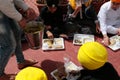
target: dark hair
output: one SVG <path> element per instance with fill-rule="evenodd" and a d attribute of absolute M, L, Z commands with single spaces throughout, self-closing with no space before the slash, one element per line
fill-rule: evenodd
<path fill-rule="evenodd" d="M 47 5 L 48 7 L 52 7 L 54 5 L 56 8 L 58 6 L 59 2 L 59 0 L 46 0 Z"/>

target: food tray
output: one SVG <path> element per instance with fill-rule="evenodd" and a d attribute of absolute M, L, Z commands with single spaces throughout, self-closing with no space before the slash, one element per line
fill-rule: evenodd
<path fill-rule="evenodd" d="M 87 42 L 91 42 L 94 41 L 94 35 L 84 34 L 74 34 L 73 43 L 73 44 L 77 45 L 81 45 Z"/>
<path fill-rule="evenodd" d="M 120 36 L 116 35 L 111 37 L 110 38 L 110 45 L 108 47 L 114 51 L 118 50 L 119 48 L 120 50 Z"/>
<path fill-rule="evenodd" d="M 56 38 L 52 39 L 43 39 L 42 42 L 42 50 L 59 50 L 64 49 L 64 39 L 62 38 Z"/>
<path fill-rule="evenodd" d="M 74 64 L 72 61 L 69 62 L 68 65 L 63 66 L 59 70 L 58 69 L 56 69 L 50 73 L 51 75 L 55 80 L 63 80 L 58 76 L 59 75 L 59 71 L 63 71 L 64 74 L 66 75 L 66 78 L 67 80 L 76 80 L 80 75 L 77 75 L 73 77 L 73 76 L 69 76 L 69 74 L 67 73 L 64 68 L 66 67 L 70 69 L 71 66 L 71 70 L 79 71 L 84 68 L 81 67 Z M 64 69 L 64 72 L 63 69 Z M 62 69 L 62 70 L 61 70 Z"/>

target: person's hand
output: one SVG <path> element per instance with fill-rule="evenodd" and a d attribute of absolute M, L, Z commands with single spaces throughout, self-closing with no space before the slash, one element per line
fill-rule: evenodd
<path fill-rule="evenodd" d="M 98 33 L 102 32 L 100 30 L 100 27 L 97 23 L 96 26 L 96 32 Z"/>
<path fill-rule="evenodd" d="M 53 34 L 49 31 L 46 32 L 48 38 L 53 39 L 54 38 Z"/>
<path fill-rule="evenodd" d="M 103 37 L 103 42 L 105 46 L 111 45 L 110 44 L 110 40 L 108 36 L 104 36 L 106 37 Z"/>
<path fill-rule="evenodd" d="M 35 20 L 37 16 L 36 15 L 35 11 L 31 8 L 28 8 L 25 12 L 26 16 L 25 17 L 30 21 L 31 20 Z"/>
<path fill-rule="evenodd" d="M 24 28 L 27 22 L 28 21 L 24 18 L 23 18 L 18 22 L 21 28 Z"/>
<path fill-rule="evenodd" d="M 120 34 L 120 28 L 118 28 L 117 33 L 119 36 Z"/>

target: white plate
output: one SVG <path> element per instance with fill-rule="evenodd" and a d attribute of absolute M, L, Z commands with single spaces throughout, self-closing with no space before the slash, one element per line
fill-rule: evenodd
<path fill-rule="evenodd" d="M 52 39 L 43 39 L 42 42 L 42 50 L 59 50 L 64 49 L 64 39 L 62 38 L 55 38 L 54 38 L 52 43 L 51 40 Z"/>
<path fill-rule="evenodd" d="M 94 40 L 94 35 L 86 34 L 74 34 L 73 44 L 77 45 L 81 45 L 87 42 L 93 42 Z"/>
<path fill-rule="evenodd" d="M 114 51 L 115 51 L 119 49 L 120 49 L 120 36 L 116 35 L 111 37 L 110 36 L 110 41 L 111 43 L 108 47 Z"/>

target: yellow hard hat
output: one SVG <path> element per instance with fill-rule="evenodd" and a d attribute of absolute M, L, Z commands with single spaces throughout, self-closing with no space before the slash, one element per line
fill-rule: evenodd
<path fill-rule="evenodd" d="M 80 47 L 80 48 L 78 52 L 77 58 L 81 65 L 86 68 L 90 70 L 94 70 L 99 68 L 103 66 L 107 61 L 107 58 L 108 56 L 106 48 L 104 46 L 97 42 L 88 42 L 84 44 Z"/>
<path fill-rule="evenodd" d="M 16 75 L 15 80 L 48 80 L 46 75 L 44 71 L 41 69 L 34 67 L 28 67 L 23 69 Z"/>

